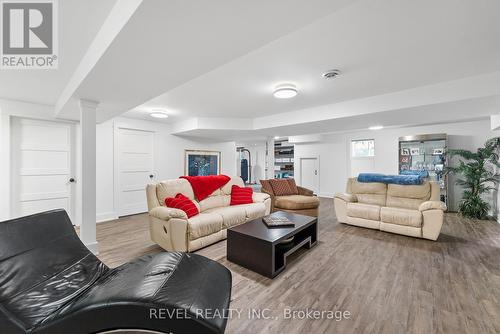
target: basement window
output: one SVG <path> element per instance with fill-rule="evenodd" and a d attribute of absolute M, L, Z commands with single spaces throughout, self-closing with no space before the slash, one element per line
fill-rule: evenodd
<path fill-rule="evenodd" d="M 353 158 L 355 158 L 374 157 L 375 153 L 375 140 L 373 139 L 365 139 L 361 140 L 352 140 L 351 143 L 351 153 Z"/>

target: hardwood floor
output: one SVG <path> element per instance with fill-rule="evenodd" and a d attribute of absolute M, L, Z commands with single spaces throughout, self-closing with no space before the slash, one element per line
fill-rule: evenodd
<path fill-rule="evenodd" d="M 286 270 L 273 280 L 266 278 L 227 261 L 225 257 L 225 240 L 196 252 L 222 263 L 233 273 L 233 286 L 231 308 L 242 310 L 241 318 L 234 317 L 229 320 L 226 333 L 453 333 L 500 333 L 500 224 L 490 221 L 470 221 L 453 214 L 447 214 L 442 232 L 437 242 L 403 236 L 336 223 L 331 199 L 321 199 L 319 223 L 319 243 L 314 249 L 302 251 L 289 263 Z M 111 267 L 117 266 L 138 256 L 163 251 L 149 240 L 147 215 L 137 215 L 99 224 L 97 229 L 101 260 Z M 286 319 L 284 312 L 288 310 L 350 311 L 350 318 L 338 321 L 334 319 Z M 253 309 L 270 309 L 263 315 L 272 315 L 273 319 L 249 319 L 248 314 Z"/>

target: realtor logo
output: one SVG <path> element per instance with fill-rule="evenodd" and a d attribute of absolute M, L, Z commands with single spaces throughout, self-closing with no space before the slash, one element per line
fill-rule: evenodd
<path fill-rule="evenodd" d="M 2 31 L 1 35 L 2 39 L 1 65 L 1 69 L 56 69 L 58 64 L 57 15 L 57 5 L 56 0 L 33 0 L 29 1 L 11 0 L 0 0 L 2 24 L 1 25 Z"/>

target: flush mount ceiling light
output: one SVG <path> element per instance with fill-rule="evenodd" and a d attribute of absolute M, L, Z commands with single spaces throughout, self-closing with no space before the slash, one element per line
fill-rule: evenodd
<path fill-rule="evenodd" d="M 333 69 L 323 73 L 322 76 L 326 79 L 332 79 L 340 75 L 341 71 L 337 69 Z"/>
<path fill-rule="evenodd" d="M 274 91 L 273 94 L 275 98 L 284 99 L 295 97 L 298 93 L 296 86 L 292 84 L 284 84 L 282 85 L 276 86 Z"/>
<path fill-rule="evenodd" d="M 149 117 L 150 116 L 154 118 L 165 119 L 169 117 L 167 113 L 165 111 L 161 110 L 153 110 L 153 111 L 149 113 Z"/>
<path fill-rule="evenodd" d="M 369 130 L 380 130 L 384 128 L 382 125 L 377 125 L 375 126 L 371 126 L 370 125 Z"/>

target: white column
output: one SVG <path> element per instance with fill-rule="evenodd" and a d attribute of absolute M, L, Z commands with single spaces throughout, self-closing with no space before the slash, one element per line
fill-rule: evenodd
<path fill-rule="evenodd" d="M 274 138 L 272 137 L 268 137 L 266 141 L 267 145 L 268 153 L 266 157 L 266 166 L 267 170 L 265 173 L 265 178 L 268 179 L 273 179 L 274 177 L 274 163 L 275 165 L 274 157 L 275 159 L 274 152 Z"/>
<path fill-rule="evenodd" d="M 81 206 L 80 204 L 81 214 L 80 237 L 82 241 L 90 251 L 97 255 L 98 251 L 98 244 L 96 238 L 96 114 L 98 103 L 94 101 L 84 100 L 79 100 L 80 116 L 80 129 L 81 161 L 80 171 L 81 179 L 76 181 L 79 182 L 81 194 Z"/>
<path fill-rule="evenodd" d="M 0 108 L 0 155 L 3 159 L 0 159 L 0 221 L 6 220 L 12 218 L 10 210 L 11 210 L 10 202 L 11 198 L 10 194 L 11 190 L 10 172 L 10 159 L 3 157 L 10 157 L 10 116 Z"/>

